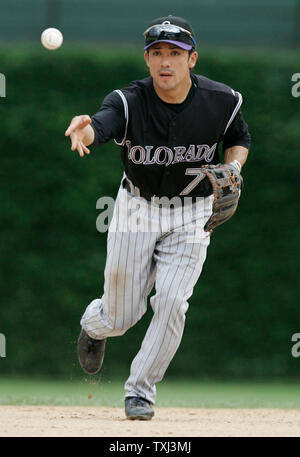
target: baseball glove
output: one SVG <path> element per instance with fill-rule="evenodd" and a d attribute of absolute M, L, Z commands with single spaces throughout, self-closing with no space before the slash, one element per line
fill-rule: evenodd
<path fill-rule="evenodd" d="M 213 229 L 230 219 L 236 211 L 243 186 L 243 179 L 238 169 L 233 164 L 220 164 L 214 165 L 205 165 L 201 167 L 208 178 L 212 186 L 214 198 L 213 205 L 213 212 L 211 216 L 204 226 L 204 231 L 213 231 Z"/>

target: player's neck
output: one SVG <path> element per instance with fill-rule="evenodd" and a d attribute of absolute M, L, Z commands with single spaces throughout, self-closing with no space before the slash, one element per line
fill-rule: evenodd
<path fill-rule="evenodd" d="M 155 91 L 159 98 L 161 98 L 164 102 L 168 103 L 177 104 L 183 103 L 187 96 L 190 90 L 192 83 L 191 78 L 189 77 L 180 84 L 173 89 L 163 89 L 156 84 L 154 80 L 153 79 L 153 84 Z"/>

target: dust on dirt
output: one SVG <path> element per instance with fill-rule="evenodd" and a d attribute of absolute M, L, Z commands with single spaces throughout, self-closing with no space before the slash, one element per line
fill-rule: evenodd
<path fill-rule="evenodd" d="M 131 421 L 126 419 L 123 409 L 114 407 L 64 406 L 36 406 L 24 405 L 20 406 L 6 405 L 0 405 L 0 437 L 170 437 L 282 437 L 300 437 L 300 409 L 206 409 L 167 408 L 159 407 L 155 408 L 155 417 L 150 421 Z"/>

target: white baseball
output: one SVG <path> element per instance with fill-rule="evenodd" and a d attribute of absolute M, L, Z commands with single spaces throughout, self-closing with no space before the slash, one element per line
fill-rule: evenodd
<path fill-rule="evenodd" d="M 41 42 L 45 48 L 49 49 L 50 50 L 54 50 L 58 48 L 62 45 L 63 41 L 63 36 L 59 29 L 53 28 L 48 28 L 43 31 L 41 35 Z"/>

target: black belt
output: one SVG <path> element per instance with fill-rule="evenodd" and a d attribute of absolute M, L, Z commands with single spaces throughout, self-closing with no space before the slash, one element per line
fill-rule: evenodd
<path fill-rule="evenodd" d="M 155 203 L 157 198 L 159 201 L 159 199 L 164 198 L 164 197 L 151 194 L 140 189 L 135 186 L 131 187 L 129 181 L 125 178 L 123 178 L 122 185 L 122 187 L 126 189 L 128 192 L 133 194 L 133 195 L 141 197 L 145 199 L 150 202 Z M 175 196 L 173 197 L 166 197 L 169 199 L 176 198 L 174 197 L 179 198 L 183 202 L 190 202 L 194 203 L 195 202 L 201 198 L 200 196 Z"/>

